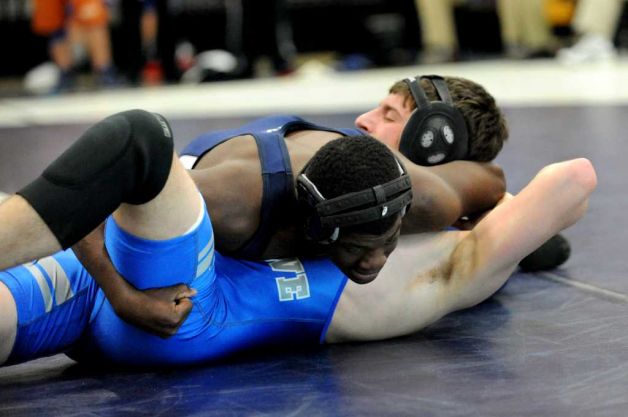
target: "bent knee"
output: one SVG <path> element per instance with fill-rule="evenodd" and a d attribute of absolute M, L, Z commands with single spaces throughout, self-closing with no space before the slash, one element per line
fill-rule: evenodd
<path fill-rule="evenodd" d="M 12 351 L 16 336 L 17 328 L 17 308 L 12 294 L 4 283 L 0 282 L 0 365 L 4 364 Z"/>

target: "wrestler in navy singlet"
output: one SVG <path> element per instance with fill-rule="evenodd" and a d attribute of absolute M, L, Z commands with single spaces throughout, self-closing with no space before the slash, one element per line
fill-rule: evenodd
<path fill-rule="evenodd" d="M 341 136 L 364 135 L 364 131 L 354 128 L 346 128 L 336 129 L 313 124 L 295 115 L 279 115 L 257 119 L 240 127 L 228 130 L 208 132 L 199 136 L 184 148 L 181 153 L 181 160 L 186 168 L 193 168 L 198 159 L 215 147 L 237 136 L 250 135 L 254 137 L 257 145 L 262 169 L 263 187 L 262 201 L 259 226 L 253 236 L 240 248 L 229 256 L 249 259 L 260 259 L 274 231 L 278 228 L 280 221 L 288 216 L 295 200 L 294 191 L 294 179 L 289 156 L 285 142 L 286 135 L 294 131 L 311 130 L 334 132 Z"/>

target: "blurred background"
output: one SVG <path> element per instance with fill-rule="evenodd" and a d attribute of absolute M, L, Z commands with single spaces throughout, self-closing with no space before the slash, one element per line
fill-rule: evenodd
<path fill-rule="evenodd" d="M 623 101 L 627 96 L 622 52 L 628 45 L 628 14 L 623 0 L 13 0 L 0 0 L 0 37 L 3 41 L 0 70 L 0 124 L 5 126 L 36 121 L 93 120 L 127 107 L 144 107 L 170 116 L 243 115 L 267 114 L 271 112 L 362 111 L 380 100 L 394 80 L 411 75 L 426 73 L 466 76 L 485 85 L 503 104 L 535 104 L 539 99 L 576 104 L 580 100 Z"/>
<path fill-rule="evenodd" d="M 555 57 L 568 65 L 616 58 L 617 51 L 628 44 L 628 17 L 622 0 L 192 0 L 0 0 L 0 35 L 4 42 L 0 75 L 4 79 L 3 94 L 70 92 L 91 89 L 213 81 L 290 75 L 306 62 L 316 60 L 339 71 L 451 62 L 464 62 L 502 57 L 522 60 Z"/>

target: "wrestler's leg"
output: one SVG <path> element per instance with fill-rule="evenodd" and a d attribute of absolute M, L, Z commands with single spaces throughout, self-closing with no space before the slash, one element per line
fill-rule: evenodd
<path fill-rule="evenodd" d="M 182 283 L 197 291 L 198 297 L 193 300 L 185 300 L 189 314 L 175 335 L 165 340 L 145 332 L 120 320 L 109 303 L 105 303 L 93 320 L 90 329 L 90 344 L 111 361 L 136 365 L 161 365 L 192 362 L 195 354 L 203 356 L 204 348 L 197 349 L 198 343 L 192 343 L 196 338 L 190 336 L 201 334 L 208 326 L 208 317 L 220 317 L 220 304 L 216 299 L 214 284 L 216 280 L 213 231 L 210 220 L 200 195 L 187 173 L 175 158 L 166 185 L 156 198 L 143 205 L 133 205 L 123 204 L 107 221 L 105 235 L 107 251 L 117 271 L 137 289 L 143 290 L 169 286 Z M 179 301 L 171 307 L 178 308 Z M 218 307 L 218 314 L 213 310 Z"/>
<path fill-rule="evenodd" d="M 167 239 L 182 234 L 192 226 L 200 214 L 201 206 L 200 197 L 194 183 L 175 156 L 172 161 L 170 174 L 163 189 L 154 199 L 143 205 L 122 204 L 114 216 L 120 226 L 131 234 L 149 239 Z M 26 262 L 32 259 L 42 257 L 60 250 L 61 246 L 52 233 L 34 209 L 21 196 L 14 196 L 0 206 L 0 218 L 12 219 L 0 228 L 0 271 L 16 264 Z M 29 245 L 15 245 L 18 240 L 29 241 Z"/>
<path fill-rule="evenodd" d="M 84 332 L 89 322 L 98 294 L 98 287 L 70 249 L 48 257 L 0 272 L 0 365 L 19 363 L 41 357 L 60 353 L 75 345 Z"/>
<path fill-rule="evenodd" d="M 17 328 L 17 311 L 15 302 L 13 297 L 9 290 L 4 283 L 0 282 L 0 366 L 6 361 L 10 354 L 15 340 Z"/>
<path fill-rule="evenodd" d="M 12 266 L 59 251 L 61 246 L 53 234 L 35 210 L 19 194 L 9 198 L 0 205 L 0 219 L 11 219 L 3 222 L 0 228 L 0 271 Z M 22 245 L 16 245 L 20 241 L 29 243 Z"/>
<path fill-rule="evenodd" d="M 123 203 L 141 205 L 151 201 L 163 190 L 172 166 L 173 154 L 172 132 L 167 123 L 161 116 L 143 111 L 133 110 L 114 115 L 94 125 L 65 152 L 44 170 L 43 174 L 18 192 L 20 198 L 15 197 L 0 207 L 0 270 L 55 252 L 60 248 L 69 248 L 93 230 Z M 182 200 L 185 207 L 185 195 Z M 148 204 L 149 209 L 154 205 Z"/>
<path fill-rule="evenodd" d="M 172 160 L 170 172 L 164 188 L 156 197 L 147 203 L 140 205 L 122 204 L 114 214 L 114 218 L 119 227 L 131 234 L 145 239 L 158 240 L 164 240 L 182 235 L 192 227 L 202 213 L 203 207 L 201 197 L 195 184 L 176 156 Z"/>

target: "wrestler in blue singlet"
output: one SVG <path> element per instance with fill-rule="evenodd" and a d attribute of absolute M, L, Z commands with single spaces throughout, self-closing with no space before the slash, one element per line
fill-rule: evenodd
<path fill-rule="evenodd" d="M 106 224 L 106 245 L 116 269 L 136 287 L 142 289 L 185 283 L 197 290 L 191 313 L 175 336 L 164 340 L 127 324 L 118 318 L 102 292 L 70 250 L 61 252 L 54 256 L 0 273 L 0 280 L 8 286 L 18 305 L 18 330 L 15 345 L 7 363 L 16 363 L 72 349 L 78 357 L 100 362 L 104 359 L 123 364 L 138 365 L 168 365 L 187 364 L 218 359 L 240 352 L 267 346 L 321 343 L 347 279 L 328 259 L 302 261 L 291 259 L 261 262 L 244 261 L 223 256 L 214 250 L 213 232 L 207 211 L 203 209 L 203 215 L 196 228 L 183 236 L 166 241 L 150 241 L 130 235 L 119 228 L 111 217 Z M 267 208 L 274 192 L 283 191 L 287 178 L 292 186 L 292 175 L 283 137 L 290 131 L 308 129 L 336 131 L 308 123 L 297 117 L 281 116 L 261 119 L 236 130 L 206 134 L 196 140 L 183 151 L 183 155 L 201 155 L 214 146 L 238 135 L 252 134 L 257 140 L 264 174 L 264 202 Z M 337 130 L 341 134 L 353 134 L 359 130 Z"/>
<path fill-rule="evenodd" d="M 291 259 L 261 262 L 242 261 L 223 256 L 214 251 L 212 226 L 205 209 L 199 226 L 183 236 L 166 241 L 150 241 L 133 236 L 120 229 L 110 217 L 106 224 L 106 245 L 115 266 L 133 285 L 140 289 L 185 283 L 197 290 L 191 313 L 175 336 L 165 339 L 147 333 L 124 322 L 116 316 L 101 290 L 69 250 L 49 258 L 0 273 L 0 280 L 8 286 L 18 305 L 18 328 L 16 342 L 8 363 L 16 363 L 78 347 L 77 357 L 98 362 L 105 360 L 128 365 L 174 365 L 196 363 L 223 358 L 236 353 L 269 346 L 319 343 L 323 341 L 336 304 L 348 279 L 327 259 L 302 261 Z"/>

